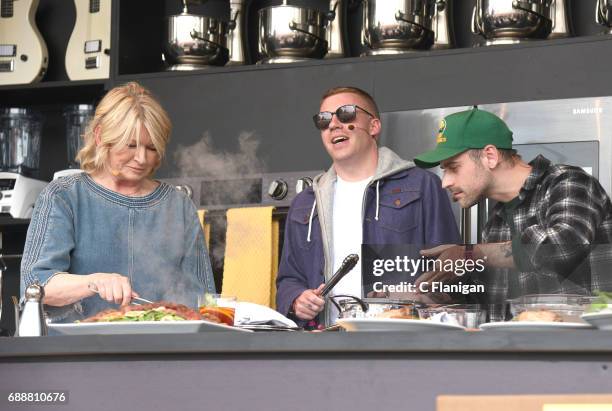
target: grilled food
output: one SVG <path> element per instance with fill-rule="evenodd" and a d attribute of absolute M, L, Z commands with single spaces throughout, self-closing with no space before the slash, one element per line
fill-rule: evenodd
<path fill-rule="evenodd" d="M 120 307 L 116 309 L 110 309 L 102 311 L 97 314 L 82 321 L 83 322 L 102 322 L 141 321 L 174 321 L 197 320 L 202 320 L 201 315 L 185 305 L 162 301 L 153 304 L 131 305 Z M 218 322 L 211 318 L 207 318 L 207 320 Z"/>
<path fill-rule="evenodd" d="M 402 307 L 400 308 L 387 310 L 375 316 L 377 318 L 404 319 L 417 319 L 412 313 L 412 307 Z"/>
<path fill-rule="evenodd" d="M 524 322 L 561 322 L 564 320 L 557 313 L 547 310 L 534 310 L 532 311 L 524 311 L 520 313 L 516 318 L 515 316 L 515 321 Z"/>

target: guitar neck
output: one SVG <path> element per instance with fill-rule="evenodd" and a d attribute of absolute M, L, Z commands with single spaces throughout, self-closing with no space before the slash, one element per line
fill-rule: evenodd
<path fill-rule="evenodd" d="M 89 0 L 89 12 L 92 13 L 96 13 L 100 11 L 100 0 Z"/>
<path fill-rule="evenodd" d="M 8 18 L 13 17 L 14 11 L 13 5 L 14 1 L 15 0 L 0 0 L 0 16 L 3 18 Z"/>

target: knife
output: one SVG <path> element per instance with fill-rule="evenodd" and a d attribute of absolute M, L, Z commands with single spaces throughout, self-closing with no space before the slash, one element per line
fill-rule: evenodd
<path fill-rule="evenodd" d="M 320 296 L 323 297 L 327 295 L 339 281 L 351 271 L 356 265 L 359 260 L 359 256 L 356 254 L 350 254 L 345 258 L 340 267 L 332 277 L 327 281 L 325 286 L 322 290 Z"/>

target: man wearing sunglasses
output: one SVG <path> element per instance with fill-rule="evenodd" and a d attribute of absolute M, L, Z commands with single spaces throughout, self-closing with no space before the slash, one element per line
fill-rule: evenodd
<path fill-rule="evenodd" d="M 296 197 L 289 211 L 285 231 L 285 237 L 277 281 L 277 310 L 283 314 L 292 316 L 302 324 L 317 317 L 329 325 L 338 315 L 331 308 L 320 318 L 326 304 L 320 294 L 323 285 L 340 266 L 346 256 L 353 253 L 361 255 L 361 244 L 442 244 L 459 242 L 459 235 L 448 197 L 442 188 L 438 177 L 402 159 L 386 147 L 378 147 L 377 139 L 381 131 L 381 121 L 377 105 L 369 94 L 359 88 L 344 87 L 328 90 L 321 99 L 320 112 L 313 117 L 316 128 L 320 131 L 322 143 L 332 160 L 332 168 L 314 179 L 313 186 L 305 190 Z M 333 288 L 333 295 L 346 294 L 361 296 L 362 291 L 361 270 L 359 264 Z"/>

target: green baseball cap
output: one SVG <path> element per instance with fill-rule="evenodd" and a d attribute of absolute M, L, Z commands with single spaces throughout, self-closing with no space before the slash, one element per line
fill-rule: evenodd
<path fill-rule="evenodd" d="M 440 162 L 470 149 L 479 149 L 491 144 L 500 149 L 512 149 L 512 132 L 503 120 L 489 112 L 473 108 L 473 109 L 452 114 L 446 117 L 441 121 L 436 138 L 437 145 L 435 149 L 417 156 L 414 161 L 419 167 L 426 168 L 437 166 Z"/>

